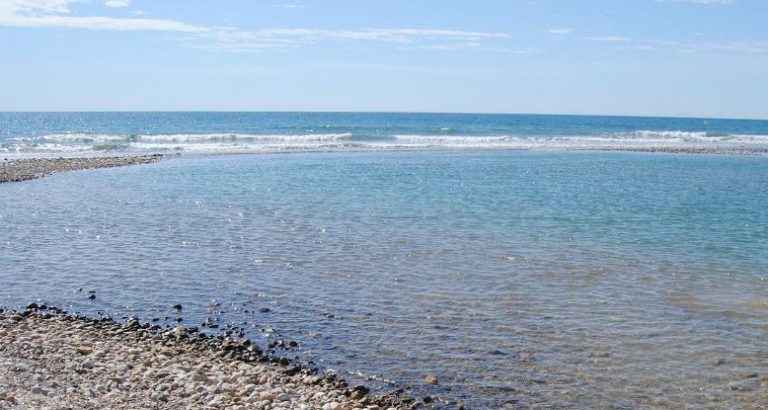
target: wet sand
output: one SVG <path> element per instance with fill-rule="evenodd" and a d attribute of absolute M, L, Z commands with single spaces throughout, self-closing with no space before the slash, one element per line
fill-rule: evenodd
<path fill-rule="evenodd" d="M 9 182 L 17 182 L 39 178 L 61 172 L 100 168 L 107 168 L 132 165 L 146 164 L 156 162 L 165 157 L 159 153 L 154 155 L 108 157 L 36 158 L 14 159 L 4 159 L 0 168 L 0 183 Z"/>
<path fill-rule="evenodd" d="M 123 323 L 69 316 L 59 309 L 33 305 L 23 312 L 0 311 L 0 409 L 7 408 L 120 408 L 165 409 L 188 408 L 265 409 L 412 409 L 415 403 L 396 392 L 385 396 L 371 397 L 364 386 L 352 387 L 334 375 L 321 373 L 317 370 L 263 354 L 260 349 L 246 340 L 211 337 L 183 328 L 166 329 L 133 320 Z"/>

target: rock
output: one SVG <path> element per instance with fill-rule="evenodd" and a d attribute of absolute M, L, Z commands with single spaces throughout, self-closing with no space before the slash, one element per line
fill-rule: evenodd
<path fill-rule="evenodd" d="M 519 355 L 519 360 L 524 361 L 530 361 L 534 359 L 534 353 L 532 352 L 521 352 Z"/>
<path fill-rule="evenodd" d="M 178 310 L 176 311 L 181 311 L 183 308 L 184 307 L 180 304 L 175 304 L 174 306 L 173 304 L 173 309 Z"/>
<path fill-rule="evenodd" d="M 751 387 L 743 383 L 732 383 L 730 384 L 729 385 L 729 389 L 733 391 L 745 392 L 748 391 L 752 390 Z"/>
<path fill-rule="evenodd" d="M 263 401 L 267 401 L 270 402 L 276 399 L 276 394 L 269 392 L 262 392 L 259 394 L 259 398 Z"/>
<path fill-rule="evenodd" d="M 49 390 L 39 386 L 36 386 L 31 389 L 31 393 L 46 396 L 48 395 L 50 391 Z"/>
<path fill-rule="evenodd" d="M 89 347 L 85 346 L 81 346 L 76 348 L 76 352 L 82 355 L 87 355 L 92 353 L 92 349 Z"/>
<path fill-rule="evenodd" d="M 282 394 L 278 394 L 275 398 L 275 401 L 282 402 L 290 401 L 291 400 L 291 396 L 289 394 L 285 393 L 280 393 Z"/>
<path fill-rule="evenodd" d="M 722 358 L 717 358 L 712 361 L 712 363 L 713 365 L 718 366 L 722 365 L 726 363 L 726 359 Z"/>
<path fill-rule="evenodd" d="M 20 382 L 11 388 L 0 384 L 0 409 L 16 406 L 14 395 L 28 408 L 202 408 L 281 409 L 298 408 L 335 410 L 378 409 L 377 405 L 390 399 L 366 398 L 369 392 L 366 386 L 350 387 L 338 376 L 318 372 L 311 367 L 297 366 L 291 358 L 277 359 L 272 356 L 262 356 L 256 347 L 235 339 L 184 333 L 185 337 L 174 337 L 183 330 L 167 327 L 156 333 L 129 317 L 126 324 L 81 316 L 58 316 L 53 320 L 44 320 L 44 313 L 26 311 L 20 317 L 21 323 L 15 324 L 11 319 L 12 313 L 0 314 L 0 332 L 4 334 L 0 358 L 0 383 L 8 376 Z M 391 405 L 396 409 L 410 408 L 417 403 L 410 398 L 406 405 Z M 294 346 L 291 342 L 285 341 L 279 347 Z"/>
<path fill-rule="evenodd" d="M 95 300 L 96 298 L 95 294 L 90 294 L 87 298 L 90 300 Z"/>
<path fill-rule="evenodd" d="M 591 351 L 590 357 L 597 358 L 606 358 L 610 357 L 610 353 L 604 350 L 600 349 L 595 349 L 592 353 Z"/>
<path fill-rule="evenodd" d="M 261 313 L 267 313 L 271 311 L 270 308 L 266 307 L 262 307 L 257 310 Z"/>
<path fill-rule="evenodd" d="M 351 399 L 356 400 L 362 399 L 364 397 L 369 393 L 369 391 L 368 387 L 360 385 L 359 385 L 355 387 L 354 387 L 350 396 Z"/>
<path fill-rule="evenodd" d="M 439 382 L 439 380 L 437 376 L 433 375 L 427 375 L 425 378 L 425 380 L 428 384 L 433 385 L 437 385 Z"/>

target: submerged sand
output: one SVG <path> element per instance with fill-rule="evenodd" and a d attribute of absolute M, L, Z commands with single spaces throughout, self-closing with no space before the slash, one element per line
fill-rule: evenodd
<path fill-rule="evenodd" d="M 7 182 L 17 182 L 39 178 L 61 172 L 100 168 L 107 168 L 132 165 L 146 164 L 156 162 L 164 157 L 160 153 L 152 155 L 109 157 L 35 158 L 13 159 L 4 159 L 0 168 L 0 183 Z"/>
<path fill-rule="evenodd" d="M 267 356 L 247 341 L 209 337 L 183 328 L 163 329 L 133 320 L 123 324 L 111 321 L 95 320 L 58 314 L 36 308 L 22 312 L 0 312 L 0 408 L 51 409 L 79 408 L 86 409 L 119 408 L 154 409 L 204 408 L 250 409 L 407 409 L 415 407 L 412 400 L 401 398 L 398 393 L 372 398 L 364 386 L 351 387 L 333 375 L 320 373 L 316 370 L 296 365 L 287 360 Z"/>

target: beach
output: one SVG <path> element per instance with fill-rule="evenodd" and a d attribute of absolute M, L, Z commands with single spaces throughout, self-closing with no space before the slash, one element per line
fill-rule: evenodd
<path fill-rule="evenodd" d="M 61 172 L 100 168 L 106 168 L 144 164 L 157 162 L 164 156 L 160 154 L 153 154 L 149 155 L 127 156 L 99 157 L 74 157 L 42 158 L 4 159 L 0 171 L 0 183 L 9 182 L 17 182 L 39 178 Z"/>
<path fill-rule="evenodd" d="M 162 409 L 184 408 L 370 410 L 415 408 L 414 400 L 398 392 L 382 396 L 368 396 L 369 388 L 361 385 L 352 387 L 332 373 L 322 373 L 317 369 L 264 353 L 249 340 L 209 336 L 193 328 L 159 326 L 132 320 L 122 323 L 67 314 L 63 309 L 32 303 L 22 312 L 0 310 L 0 408 L 131 408 Z M 28 158 L 3 161 L 0 183 L 31 180 L 63 172 L 154 163 L 162 159 L 162 154 L 138 156 L 50 158 Z"/>
<path fill-rule="evenodd" d="M 365 386 L 350 386 L 335 376 L 295 364 L 288 360 L 264 355 L 259 348 L 244 340 L 210 337 L 182 327 L 166 329 L 133 320 L 123 323 L 70 316 L 55 307 L 31 304 L 27 310 L 20 312 L 0 311 L 0 408 L 38 409 L 43 408 L 142 408 L 151 409 L 204 408 L 253 409 L 409 409 L 414 407 L 412 401 L 394 394 L 382 397 L 370 397 Z"/>
<path fill-rule="evenodd" d="M 288 114 L 232 113 L 83 114 L 86 126 L 60 114 L 40 114 L 56 127 L 38 129 L 36 123 L 5 135 L 6 159 L 0 187 L 0 306 L 17 311 L 4 315 L 5 342 L 0 386 L 6 407 L 119 407 L 129 401 L 140 407 L 270 406 L 279 408 L 368 407 L 474 409 L 648 407 L 757 408 L 768 399 L 765 358 L 766 288 L 766 139 L 768 122 L 715 121 L 716 131 L 700 130 L 694 120 L 626 118 L 392 114 L 308 114 L 292 121 Z M 116 384 L 108 375 L 125 362 L 144 370 Z M 220 357 L 228 348 L 250 344 L 255 361 Z M 102 368 L 90 355 L 76 355 L 80 337 L 104 355 Z M 212 362 L 206 374 L 215 387 L 194 379 L 195 364 Z M 124 349 L 147 350 L 139 367 Z M 127 347 L 115 344 L 115 334 L 131 334 Z M 45 340 L 44 350 L 26 349 L 32 340 Z M 177 362 L 161 352 L 166 348 L 183 353 Z M 267 374 L 271 381 L 250 383 L 255 374 Z M 39 305 L 58 306 L 70 313 L 39 309 Z M 67 393 L 76 384 L 86 393 Z M 166 372 L 179 378 L 152 378 Z M 27 114 L 7 115 L 25 122 Z"/>

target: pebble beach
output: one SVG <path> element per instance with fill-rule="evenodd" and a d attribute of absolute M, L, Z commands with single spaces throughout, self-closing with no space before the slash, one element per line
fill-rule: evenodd
<path fill-rule="evenodd" d="M 402 397 L 398 393 L 372 398 L 364 386 L 351 386 L 333 375 L 292 363 L 288 360 L 265 355 L 248 341 L 212 337 L 182 328 L 166 329 L 132 320 L 123 323 L 70 316 L 57 308 L 33 304 L 24 312 L 0 312 L 0 408 L 39 409 L 91 409 L 114 408 L 159 409 L 194 408 L 263 409 L 414 409 L 413 401 Z"/>
<path fill-rule="evenodd" d="M 16 182 L 35 179 L 61 172 L 101 168 L 106 168 L 153 163 L 158 161 L 164 156 L 159 154 L 150 155 L 103 157 L 72 157 L 42 158 L 4 159 L 0 171 L 0 183 L 9 182 Z"/>
<path fill-rule="evenodd" d="M 132 320 L 121 324 L 114 321 L 67 315 L 63 310 L 33 303 L 23 312 L 0 311 L 0 408 L 39 409 L 92 409 L 115 408 L 158 409 L 195 408 L 260 409 L 410 409 L 415 407 L 413 400 L 400 396 L 400 392 L 378 397 L 369 396 L 366 386 L 350 386 L 332 373 L 325 374 L 316 369 L 292 363 L 287 359 L 267 355 L 249 341 L 214 337 L 181 327 L 169 329 Z M 162 155 L 123 157 L 34 158 L 3 161 L 0 182 L 15 182 L 39 178 L 61 172 L 153 163 L 161 159 Z"/>

